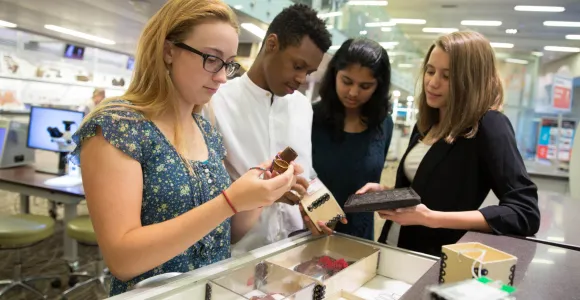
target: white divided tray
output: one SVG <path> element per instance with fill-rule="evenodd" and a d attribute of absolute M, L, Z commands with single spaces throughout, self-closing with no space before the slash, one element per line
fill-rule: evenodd
<path fill-rule="evenodd" d="M 191 299 L 247 300 L 252 298 L 273 300 L 284 299 L 308 300 L 313 299 L 344 300 L 390 300 L 399 298 L 437 261 L 435 257 L 420 254 L 340 234 L 327 237 L 310 237 L 305 242 L 289 244 L 284 250 L 260 258 L 235 269 L 224 271 L 214 276 L 149 299 L 170 299 L 174 300 Z M 294 267 L 304 262 L 325 255 L 338 259 L 342 258 L 350 262 L 349 266 L 329 277 L 311 276 L 294 271 Z M 260 282 L 263 266 L 267 266 L 268 271 L 264 281 Z M 261 298 L 269 294 L 271 298 Z M 320 298 L 321 290 L 324 298 Z"/>

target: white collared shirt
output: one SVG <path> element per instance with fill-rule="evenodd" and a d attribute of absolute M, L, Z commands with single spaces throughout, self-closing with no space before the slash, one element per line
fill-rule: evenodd
<path fill-rule="evenodd" d="M 280 151 L 290 145 L 298 154 L 297 163 L 301 164 L 305 170 L 302 176 L 308 179 L 312 177 L 311 136 L 311 130 L 313 113 L 311 104 L 307 97 L 297 91 L 290 95 L 272 98 L 272 94 L 253 83 L 245 73 L 240 77 L 233 79 L 222 85 L 212 99 L 211 104 L 215 116 L 216 126 L 221 133 L 228 153 L 225 163 L 227 169 L 233 180 L 237 179 L 251 168 L 271 159 Z M 272 243 L 288 237 L 290 233 L 304 228 L 304 224 L 298 207 L 280 203 L 275 203 L 269 207 L 265 207 L 258 221 L 254 226 L 239 242 L 232 246 L 232 255 L 243 253 Z"/>

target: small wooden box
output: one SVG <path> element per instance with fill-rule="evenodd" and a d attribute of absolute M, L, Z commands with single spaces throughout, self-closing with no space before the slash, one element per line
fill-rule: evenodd
<path fill-rule="evenodd" d="M 452 283 L 467 280 L 473 278 L 473 274 L 484 276 L 496 281 L 500 281 L 506 284 L 513 285 L 513 282 L 517 260 L 517 257 L 477 242 L 470 243 L 462 243 L 443 246 L 440 263 L 440 270 L 439 283 Z"/>
<path fill-rule="evenodd" d="M 322 230 L 318 224 L 318 221 L 327 222 L 327 226 L 333 226 L 343 218 L 346 216 L 344 212 L 332 194 L 324 184 L 317 178 L 311 181 L 306 195 L 304 197 L 300 202 L 305 212 L 312 221 L 318 230 Z"/>

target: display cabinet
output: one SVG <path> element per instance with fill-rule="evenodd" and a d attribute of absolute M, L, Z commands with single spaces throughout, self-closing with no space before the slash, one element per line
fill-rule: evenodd
<path fill-rule="evenodd" d="M 313 237 L 309 235 L 290 239 L 257 250 L 225 263 L 207 267 L 178 277 L 174 282 L 139 292 L 135 291 L 115 297 L 113 299 L 202 299 L 239 300 L 318 299 L 398 299 L 437 261 L 436 257 L 422 254 L 341 234 L 330 236 Z"/>

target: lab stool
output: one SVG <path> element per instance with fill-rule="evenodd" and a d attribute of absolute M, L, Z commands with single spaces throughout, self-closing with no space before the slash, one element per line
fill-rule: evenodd
<path fill-rule="evenodd" d="M 46 300 L 46 296 L 28 283 L 41 280 L 52 280 L 51 284 L 55 289 L 61 286 L 60 276 L 45 276 L 29 277 L 23 278 L 21 273 L 22 265 L 21 249 L 30 247 L 46 239 L 54 234 L 55 223 L 53 219 L 47 216 L 43 216 L 28 214 L 16 214 L 18 215 L 0 216 L 0 245 L 3 250 L 17 250 L 17 259 L 13 271 L 13 278 L 6 280 L 0 280 L 0 286 L 5 286 L 0 292 L 0 298 L 10 290 L 17 287 L 20 287 Z"/>
<path fill-rule="evenodd" d="M 109 292 L 105 284 L 106 280 L 110 277 L 108 270 L 105 266 L 102 257 L 100 250 L 97 261 L 95 262 L 94 275 L 90 275 L 85 272 L 77 272 L 73 270 L 70 275 L 68 285 L 69 283 L 70 288 L 62 293 L 62 298 L 65 299 L 72 292 L 78 289 L 89 285 L 95 283 L 107 294 Z M 95 233 L 89 216 L 80 216 L 69 221 L 66 225 L 66 235 L 82 244 L 91 245 L 98 245 Z M 79 280 L 79 278 L 86 279 L 83 281 Z"/>

